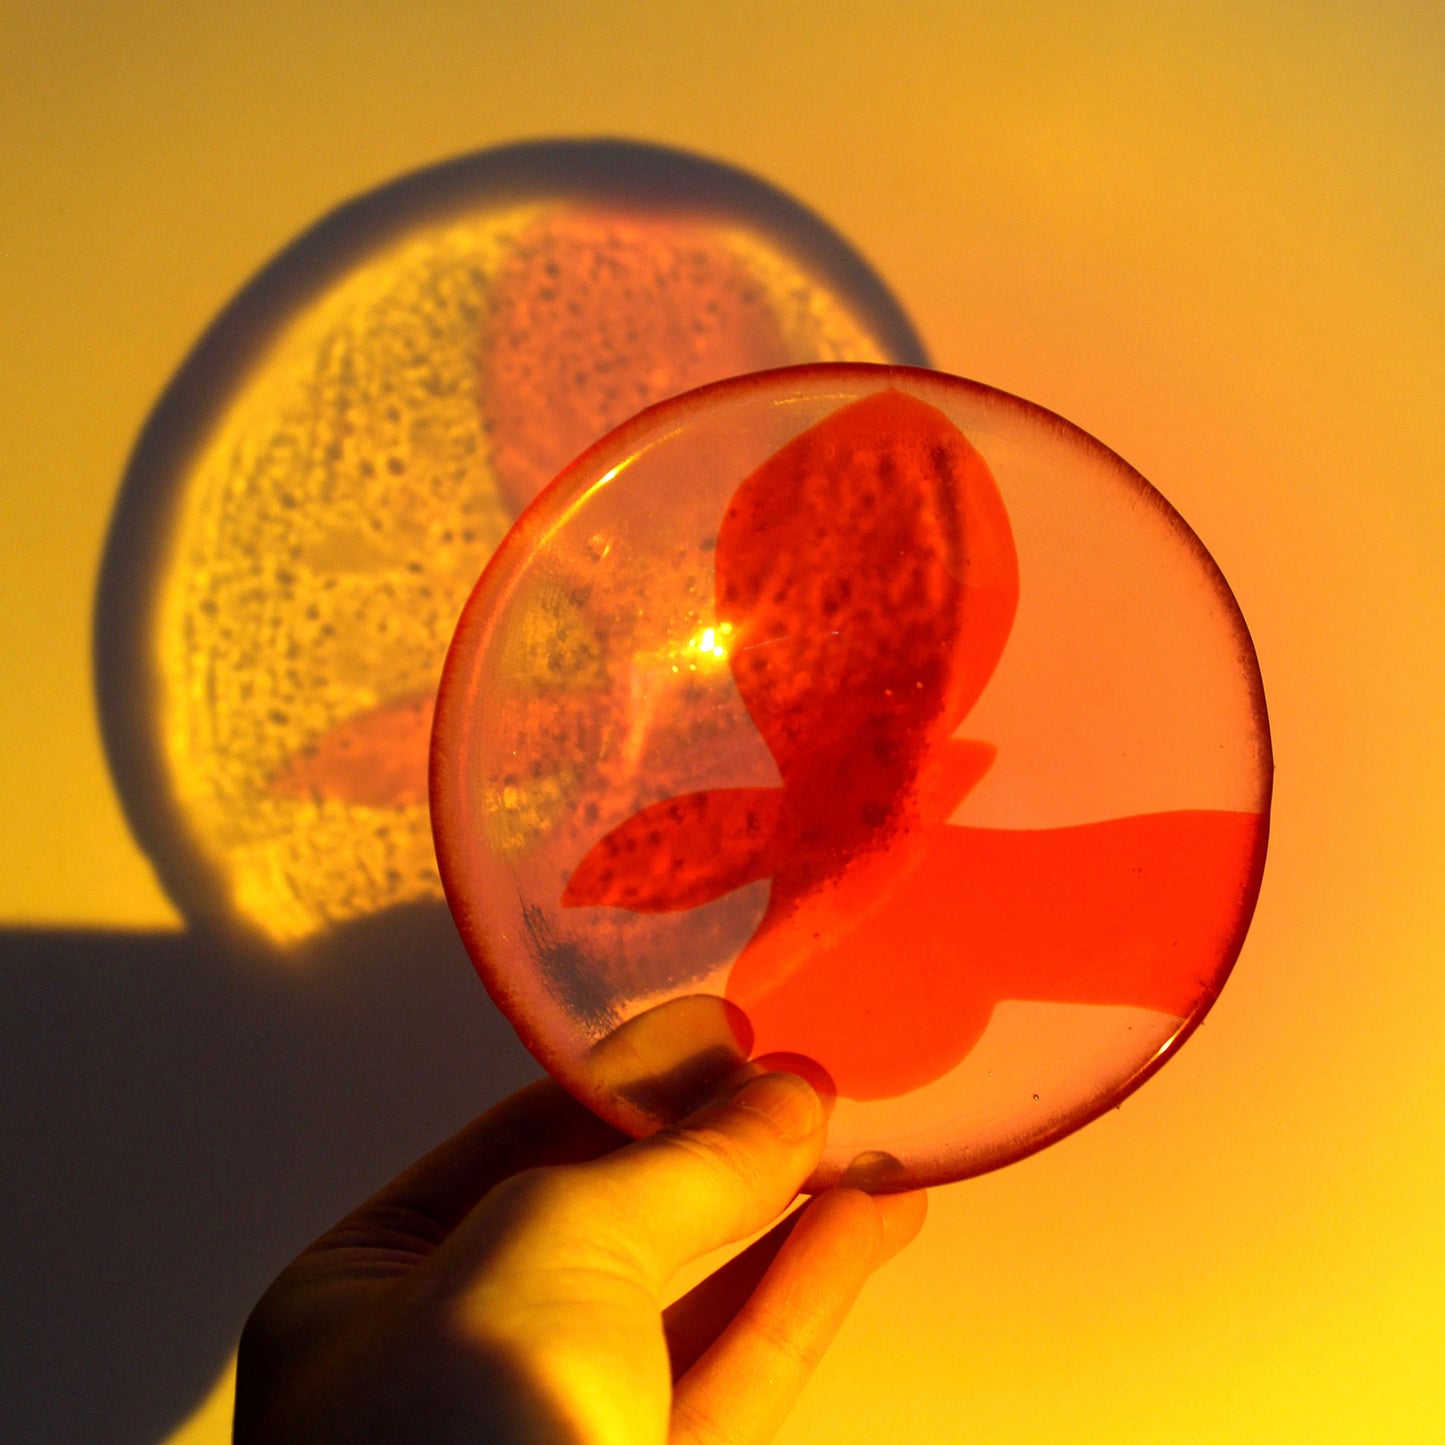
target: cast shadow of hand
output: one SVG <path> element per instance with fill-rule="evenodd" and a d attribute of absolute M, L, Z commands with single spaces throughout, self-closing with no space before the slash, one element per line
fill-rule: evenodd
<path fill-rule="evenodd" d="M 0 1312 L 0 1415 L 10 1441 L 108 1441 L 154 1445 L 193 1411 L 220 1371 L 256 1298 L 281 1267 L 327 1226 L 441 1138 L 540 1072 L 480 988 L 445 907 L 418 904 L 337 930 L 298 958 L 266 956 L 192 932 L 148 933 L 9 928 L 0 934 L 0 1016 L 3 1020 L 0 1215 L 4 1310 Z"/>

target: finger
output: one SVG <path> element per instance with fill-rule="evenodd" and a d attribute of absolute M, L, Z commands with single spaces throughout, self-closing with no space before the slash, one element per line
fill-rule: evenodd
<path fill-rule="evenodd" d="M 615 1242 L 637 1265 L 640 1279 L 659 1294 L 679 1267 L 713 1250 L 742 1239 L 769 1224 L 787 1207 L 822 1155 L 826 1124 L 825 1102 L 809 1083 L 796 1074 L 777 1072 L 750 1079 L 729 1098 L 701 1110 L 676 1127 L 662 1130 L 629 1148 L 584 1167 L 600 1217 L 608 1222 Z"/>
<path fill-rule="evenodd" d="M 874 1272 L 891 1260 L 916 1238 L 926 1221 L 928 1210 L 928 1196 L 925 1190 L 915 1190 L 907 1193 L 873 1196 L 880 1215 L 882 1237 L 873 1264 Z"/>
<path fill-rule="evenodd" d="M 926 1215 L 926 1197 L 922 1192 L 873 1197 L 851 1188 L 838 1188 L 816 1198 L 802 1212 L 763 1279 L 723 1333 L 674 1387 L 672 1445 L 717 1445 L 762 1445 L 773 1437 L 850 1310 L 868 1275 L 916 1236 Z"/>
<path fill-rule="evenodd" d="M 772 1264 L 800 1218 L 802 1211 L 795 1211 L 664 1310 L 663 1321 L 674 1381 L 686 1373 L 715 1341 L 742 1308 Z"/>
<path fill-rule="evenodd" d="M 664 1328 L 675 1381 L 687 1372 L 738 1314 L 771 1266 L 801 1217 L 802 1211 L 795 1211 L 664 1310 Z M 911 1197 L 898 1202 L 886 1195 L 877 1200 L 884 1224 L 883 1247 L 874 1268 L 892 1257 L 920 1228 L 927 1203 Z M 900 1162 L 892 1155 L 876 1151 L 859 1155 L 849 1166 L 841 1183 L 872 1193 L 893 1187 L 904 1171 Z"/>
<path fill-rule="evenodd" d="M 416 1162 L 336 1226 L 353 1236 L 373 1225 L 395 1231 L 400 1222 L 409 1221 L 438 1240 L 448 1235 L 482 1198 L 506 1178 L 538 1166 L 576 1163 L 595 1159 L 626 1143 L 628 1137 L 597 1118 L 552 1080 L 544 1079 L 505 1099 Z"/>
<path fill-rule="evenodd" d="M 539 1256 L 554 1265 L 607 1276 L 656 1300 L 681 1264 L 761 1230 L 782 1212 L 815 1166 L 823 1147 L 825 1111 L 818 1094 L 797 1075 L 778 1073 L 751 1078 L 731 1096 L 696 1113 L 687 1120 L 614 1153 L 571 1168 L 531 1171 L 498 1191 L 459 1227 L 447 1244 L 448 1269 L 463 1276 L 486 1258 L 495 1278 L 498 1271 L 524 1273 Z"/>

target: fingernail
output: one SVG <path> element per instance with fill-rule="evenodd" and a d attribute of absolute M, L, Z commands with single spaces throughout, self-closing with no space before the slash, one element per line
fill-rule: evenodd
<path fill-rule="evenodd" d="M 757 1072 L 794 1074 L 802 1078 L 811 1086 L 822 1102 L 826 1119 L 831 1117 L 837 1098 L 837 1088 L 832 1077 L 822 1065 L 808 1055 L 792 1052 L 775 1051 L 752 1059 L 752 1066 Z"/>
<path fill-rule="evenodd" d="M 858 1154 L 850 1163 L 839 1181 L 841 1186 L 855 1188 L 868 1193 L 887 1192 L 903 1187 L 904 1167 L 897 1157 L 884 1151 L 872 1150 Z"/>
<path fill-rule="evenodd" d="M 812 1136 L 824 1123 L 826 1116 L 823 1100 L 807 1081 L 795 1074 L 776 1072 L 747 1081 L 731 1098 L 727 1107 L 742 1109 L 768 1116 L 790 1142 L 798 1143 Z"/>

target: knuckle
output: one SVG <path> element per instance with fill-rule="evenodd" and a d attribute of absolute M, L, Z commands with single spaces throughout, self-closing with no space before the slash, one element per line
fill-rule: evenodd
<path fill-rule="evenodd" d="M 575 1185 L 565 1166 L 542 1166 L 523 1171 L 501 1182 L 488 1195 L 487 1206 L 504 1217 L 554 1223 L 570 1214 L 575 1204 Z"/>
<path fill-rule="evenodd" d="M 669 1131 L 667 1141 L 669 1146 L 691 1157 L 716 1177 L 720 1184 L 741 1184 L 749 1194 L 757 1192 L 767 1183 L 767 1171 L 757 1153 L 735 1134 L 716 1126 L 704 1124 Z"/>
<path fill-rule="evenodd" d="M 673 1413 L 673 1445 L 737 1445 L 737 1436 L 704 1405 L 686 1396 L 679 1396 L 674 1398 Z"/>
<path fill-rule="evenodd" d="M 814 1372 L 823 1352 L 821 1347 L 802 1339 L 792 1331 L 785 1317 L 775 1310 L 764 1306 L 745 1306 L 739 1315 L 749 1333 L 783 1366 L 798 1376 L 805 1377 Z"/>

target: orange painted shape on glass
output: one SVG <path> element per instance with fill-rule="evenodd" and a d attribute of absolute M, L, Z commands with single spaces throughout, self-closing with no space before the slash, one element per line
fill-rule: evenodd
<path fill-rule="evenodd" d="M 779 767 L 781 790 L 720 790 L 667 801 L 624 823 L 595 845 L 568 882 L 563 905 L 606 904 L 655 912 L 686 908 L 760 877 L 801 872 L 802 881 L 821 878 L 865 851 L 881 848 L 924 807 L 947 811 L 982 774 L 992 753 L 986 745 L 950 746 L 948 736 L 986 683 L 1002 650 L 1017 602 L 1017 564 L 1003 503 L 982 459 L 941 411 L 891 389 L 843 407 L 780 449 L 739 486 L 718 533 L 716 571 L 717 615 L 727 631 L 729 667 L 741 697 Z"/>
<path fill-rule="evenodd" d="M 665 800 L 639 812 L 608 833 L 573 872 L 562 895 L 563 906 L 612 906 L 640 912 L 670 912 L 700 906 L 740 887 L 771 875 L 782 793 L 774 788 L 709 789 Z"/>
<path fill-rule="evenodd" d="M 718 616 L 732 628 L 728 662 L 739 693 L 780 769 L 793 829 L 833 828 L 840 847 L 860 846 L 912 796 L 924 756 L 948 737 L 980 693 L 1000 657 L 1018 601 L 1017 563 L 1004 506 L 983 459 L 941 411 L 891 389 L 844 406 L 776 452 L 738 487 L 718 535 L 716 588 Z"/>
<path fill-rule="evenodd" d="M 1017 563 L 1002 501 L 982 459 L 953 424 L 935 408 L 896 391 L 884 391 L 841 408 L 776 452 L 738 487 L 719 532 L 716 567 L 717 611 L 728 632 L 728 664 L 741 697 L 779 767 L 781 790 L 719 790 L 661 803 L 619 826 L 594 846 L 567 884 L 563 905 L 601 904 L 659 911 L 697 906 L 703 876 L 736 884 L 801 870 L 803 878 L 821 878 L 865 851 L 878 849 L 923 809 L 946 814 L 988 766 L 991 746 L 952 743 L 948 736 L 980 692 L 1002 651 L 1017 602 Z"/>

